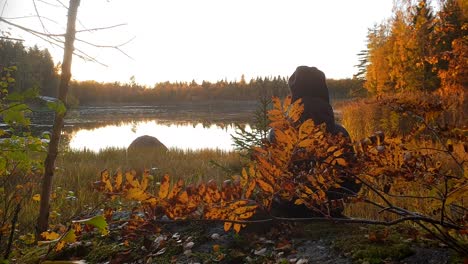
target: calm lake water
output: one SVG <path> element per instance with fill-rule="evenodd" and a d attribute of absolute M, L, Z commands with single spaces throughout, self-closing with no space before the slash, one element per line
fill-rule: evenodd
<path fill-rule="evenodd" d="M 227 151 L 233 150 L 231 134 L 235 134 L 235 124 L 220 125 L 216 124 L 207 125 L 202 123 L 190 122 L 172 122 L 153 120 L 151 121 L 143 121 L 123 122 L 117 125 L 108 125 L 101 127 L 91 129 L 79 128 L 69 133 L 69 147 L 73 150 L 88 150 L 97 151 L 110 147 L 127 148 L 134 139 L 143 135 L 148 135 L 156 137 L 168 148 L 175 148 L 187 150 L 212 149 L 219 149 Z M 249 124 L 245 127 L 250 130 Z"/>
<path fill-rule="evenodd" d="M 230 102 L 196 103 L 182 103 L 146 106 L 136 105 L 88 106 L 70 110 L 67 114 L 63 136 L 63 144 L 68 144 L 69 149 L 99 151 L 108 147 L 127 148 L 134 139 L 143 135 L 148 135 L 156 137 L 169 148 L 176 148 L 186 150 L 210 149 L 233 150 L 231 134 L 235 133 L 235 124 L 240 124 L 250 130 L 249 122 L 256 107 L 256 102 Z M 32 117 L 32 127 L 38 128 L 39 132 L 51 129 L 53 118 L 50 112 L 38 112 Z"/>

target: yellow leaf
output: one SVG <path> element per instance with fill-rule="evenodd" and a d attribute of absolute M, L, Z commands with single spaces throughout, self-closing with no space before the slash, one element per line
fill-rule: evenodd
<path fill-rule="evenodd" d="M 131 188 L 129 189 L 128 189 L 125 195 L 125 198 L 130 199 L 128 200 L 144 201 L 149 198 L 149 195 L 141 189 L 139 188 Z"/>
<path fill-rule="evenodd" d="M 305 202 L 301 199 L 296 199 L 294 203 L 296 205 L 300 205 L 304 203 Z"/>
<path fill-rule="evenodd" d="M 225 222 L 224 225 L 224 231 L 226 232 L 230 230 L 232 226 L 233 223 L 231 222 Z"/>
<path fill-rule="evenodd" d="M 35 194 L 32 198 L 33 200 L 39 202 L 41 198 L 40 194 Z"/>
<path fill-rule="evenodd" d="M 143 174 L 141 182 L 141 189 L 145 191 L 147 189 L 149 180 L 149 170 L 146 169 Z"/>
<path fill-rule="evenodd" d="M 69 243 L 73 243 L 76 242 L 76 237 L 75 230 L 72 229 L 68 231 L 63 238 L 62 241 Z"/>
<path fill-rule="evenodd" d="M 136 172 L 132 170 L 133 171 L 127 171 L 125 174 L 127 184 L 131 186 L 131 187 L 135 187 L 139 188 L 140 186 L 140 184 L 137 179 L 135 179 Z"/>
<path fill-rule="evenodd" d="M 319 174 L 317 176 L 317 180 L 320 184 L 324 184 L 325 182 L 325 180 L 323 176 Z"/>
<path fill-rule="evenodd" d="M 105 192 L 113 192 L 113 187 L 110 181 L 110 177 L 109 172 L 107 169 L 101 172 L 101 180 L 105 185 L 104 193 Z"/>
<path fill-rule="evenodd" d="M 253 212 L 247 212 L 240 215 L 239 214 L 239 219 L 248 219 L 252 217 L 255 213 L 255 211 L 251 211 Z"/>
<path fill-rule="evenodd" d="M 61 251 L 64 247 L 65 245 L 65 241 L 61 240 L 63 241 L 58 242 L 55 248 L 56 252 L 57 252 Z"/>
<path fill-rule="evenodd" d="M 246 185 L 248 182 L 248 178 L 249 178 L 245 169 L 245 168 L 242 169 L 241 180 L 241 185 L 242 187 L 246 186 Z"/>
<path fill-rule="evenodd" d="M 41 233 L 41 236 L 46 240 L 54 240 L 59 238 L 61 236 L 58 233 L 54 232 L 46 232 L 48 231 Z"/>
<path fill-rule="evenodd" d="M 165 174 L 161 183 L 159 191 L 159 198 L 164 199 L 166 198 L 169 192 L 170 181 L 169 176 L 168 174 Z"/>
<path fill-rule="evenodd" d="M 249 167 L 249 173 L 250 177 L 254 178 L 256 174 L 256 172 L 254 166 L 251 164 Z"/>
<path fill-rule="evenodd" d="M 123 178 L 122 172 L 120 170 L 118 171 L 117 172 L 115 178 L 115 187 L 116 191 L 120 191 L 122 186 Z"/>
<path fill-rule="evenodd" d="M 305 192 L 310 195 L 311 194 L 313 194 L 313 190 L 309 188 L 309 187 L 304 185 L 303 187 Z"/>
<path fill-rule="evenodd" d="M 250 211 L 255 210 L 255 208 L 258 206 L 254 205 L 250 205 L 252 206 L 244 206 L 237 208 L 233 211 L 234 214 L 239 215 L 243 214 Z"/>

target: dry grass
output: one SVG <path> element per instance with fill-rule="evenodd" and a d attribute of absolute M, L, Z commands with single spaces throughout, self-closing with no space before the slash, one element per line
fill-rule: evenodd
<path fill-rule="evenodd" d="M 183 178 L 187 183 L 205 181 L 212 179 L 220 182 L 240 173 L 242 165 L 245 162 L 239 153 L 216 150 L 184 151 L 177 149 L 171 149 L 167 152 L 161 151 L 149 156 L 143 154 L 135 156 L 128 157 L 125 149 L 110 148 L 97 153 L 89 151 L 72 151 L 61 153 L 56 162 L 57 168 L 53 184 L 56 198 L 51 201 L 51 218 L 53 223 L 65 223 L 71 217 L 101 204 L 103 196 L 94 190 L 93 183 L 99 180 L 100 172 L 105 169 L 114 172 L 118 170 L 126 171 L 134 169 L 140 173 L 144 169 L 151 169 L 151 174 L 155 176 L 155 182 L 167 172 L 173 179 Z M 31 231 L 38 211 L 38 202 L 30 201 L 24 205 L 20 219 L 21 225 Z"/>

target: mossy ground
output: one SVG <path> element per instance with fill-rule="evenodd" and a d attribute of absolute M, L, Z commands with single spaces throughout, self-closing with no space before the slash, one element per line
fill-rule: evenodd
<path fill-rule="evenodd" d="M 51 251 L 46 258 L 47 246 L 24 248 L 22 257 L 17 258 L 15 263 L 38 263 L 42 260 L 83 260 L 87 263 L 125 263 L 137 261 L 144 263 L 187 263 L 191 262 L 208 263 L 289 263 L 294 260 L 308 259 L 310 263 L 390 263 L 394 264 L 405 263 L 413 263 L 406 261 L 416 259 L 422 264 L 428 256 L 421 255 L 421 247 L 426 252 L 430 251 L 438 254 L 445 263 L 463 263 L 463 258 L 452 253 L 446 248 L 441 248 L 426 238 L 415 240 L 410 226 L 401 225 L 390 227 L 369 226 L 353 224 L 317 223 L 293 223 L 274 225 L 268 232 L 242 232 L 238 234 L 223 231 L 222 223 L 193 223 L 169 224 L 161 227 L 159 232 L 140 234 L 129 241 L 120 236 L 118 232 L 112 232 L 109 237 L 91 236 L 75 245 L 69 246 L 60 252 Z M 193 247 L 187 248 L 188 242 L 193 242 Z"/>

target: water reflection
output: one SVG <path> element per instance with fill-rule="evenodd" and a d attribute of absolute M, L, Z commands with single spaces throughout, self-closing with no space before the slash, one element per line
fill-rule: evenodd
<path fill-rule="evenodd" d="M 136 121 L 111 125 L 95 128 L 82 128 L 72 131 L 69 135 L 70 140 L 69 145 L 70 149 L 77 150 L 81 150 L 85 149 L 98 152 L 99 150 L 110 147 L 127 148 L 134 139 L 143 135 L 150 135 L 156 137 L 165 145 L 169 148 L 177 148 L 187 150 L 196 150 L 209 148 L 214 149 L 219 149 L 228 151 L 233 149 L 231 135 L 235 133 L 235 128 L 234 124 L 214 124 L 183 122 L 176 123 L 164 121 L 153 120 L 151 121 Z M 250 126 L 245 124 L 247 131 L 250 131 Z"/>

